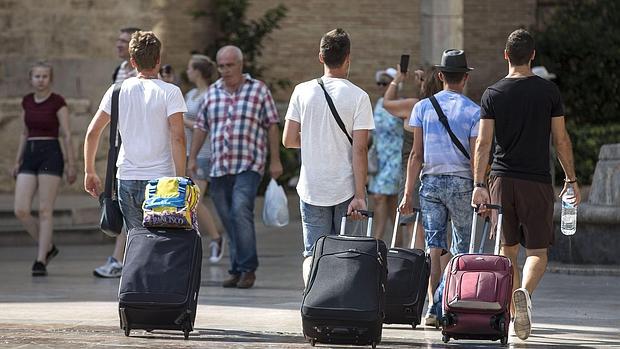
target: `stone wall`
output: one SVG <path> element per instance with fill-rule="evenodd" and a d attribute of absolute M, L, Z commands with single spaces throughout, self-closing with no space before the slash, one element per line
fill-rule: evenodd
<path fill-rule="evenodd" d="M 162 58 L 164 62 L 173 61 L 178 65 L 185 64 L 191 50 L 205 46 L 208 41 L 208 23 L 192 20 L 192 10 L 207 9 L 208 2 L 201 1 L 109 0 L 104 1 L 84 0 L 0 0 L 0 86 L 0 96 L 19 97 L 29 92 L 28 71 L 30 64 L 39 59 L 47 59 L 54 65 L 55 73 L 54 90 L 67 97 L 88 98 L 96 108 L 104 91 L 109 87 L 113 70 L 120 62 L 115 53 L 115 42 L 120 28 L 130 26 L 154 30 L 163 42 Z"/>
<path fill-rule="evenodd" d="M 10 98 L 1 105 L 11 104 L 11 98 L 20 98 L 30 90 L 27 77 L 29 65 L 39 58 L 48 59 L 55 67 L 54 90 L 69 99 L 82 100 L 87 110 L 72 111 L 74 115 L 81 115 L 74 124 L 77 139 L 81 142 L 89 117 L 97 107 L 103 93 L 109 85 L 113 69 L 119 63 L 114 47 L 119 27 L 136 26 L 154 30 L 163 42 L 162 61 L 173 65 L 178 73 L 184 70 L 191 50 L 202 51 L 211 41 L 212 22 L 206 17 L 193 19 L 193 12 L 200 10 L 210 13 L 212 2 L 207 0 L 174 1 L 170 0 L 45 0 L 0 0 L 0 98 Z M 264 42 L 265 48 L 262 61 L 268 68 L 266 72 L 268 78 L 289 79 L 293 86 L 275 92 L 275 97 L 284 110 L 294 85 L 322 74 L 322 67 L 318 62 L 318 46 L 321 34 L 340 26 L 350 33 L 352 40 L 352 63 L 350 79 L 369 92 L 374 103 L 379 94 L 374 81 L 374 72 L 378 69 L 396 65 L 402 52 L 411 54 L 410 66 L 414 68 L 422 62 L 422 0 L 355 0 L 344 1 L 262 0 L 252 2 L 247 18 L 256 19 L 267 9 L 283 2 L 290 10 L 277 31 Z M 463 42 L 471 65 L 477 69 L 472 74 L 467 94 L 477 101 L 485 87 L 505 74 L 507 66 L 501 55 L 507 34 L 519 26 L 530 27 L 536 20 L 537 0 L 463 0 Z M 0 122 L 0 148 L 10 153 L 16 146 L 10 135 L 14 130 L 4 120 Z M 0 191 L 12 190 L 5 177 L 1 177 Z M 406 89 L 403 94 L 410 95 L 414 92 Z"/>
<path fill-rule="evenodd" d="M 332 29 L 339 27 L 344 29 L 350 34 L 352 43 L 352 62 L 349 79 L 370 93 L 374 101 L 378 95 L 374 77 L 375 71 L 391 66 L 395 67 L 403 53 L 409 53 L 411 57 L 410 66 L 414 67 L 420 63 L 420 0 L 409 1 L 393 0 L 380 1 L 372 0 L 344 1 L 316 0 L 311 1 L 295 0 L 263 0 L 254 2 L 249 12 L 249 18 L 257 18 L 267 9 L 283 3 L 288 7 L 289 11 L 281 26 L 265 43 L 264 55 L 261 61 L 269 68 L 267 74 L 274 77 L 290 79 L 292 86 L 275 94 L 276 99 L 287 102 L 296 84 L 323 74 L 323 68 L 318 61 L 319 42 L 322 35 Z"/>
<path fill-rule="evenodd" d="M 468 96 L 478 103 L 482 94 L 487 87 L 506 75 L 508 70 L 507 61 L 504 60 L 503 53 L 507 37 L 511 32 L 520 27 L 530 29 L 536 21 L 536 0 L 522 0 L 518 1 L 500 0 L 464 0 L 464 48 L 466 52 L 469 65 L 475 68 L 470 75 L 467 90 Z"/>

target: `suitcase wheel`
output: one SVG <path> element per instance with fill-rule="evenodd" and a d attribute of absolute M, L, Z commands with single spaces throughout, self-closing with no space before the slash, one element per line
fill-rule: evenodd
<path fill-rule="evenodd" d="M 442 335 L 442 339 L 443 343 L 448 343 L 450 339 L 451 338 L 447 335 Z"/>
<path fill-rule="evenodd" d="M 508 342 L 508 336 L 504 336 L 500 339 L 500 343 L 503 345 L 506 345 Z"/>
<path fill-rule="evenodd" d="M 414 323 L 410 326 L 412 326 L 412 329 L 416 329 L 417 325 L 418 324 Z"/>
<path fill-rule="evenodd" d="M 310 345 L 314 347 L 316 343 L 315 339 L 310 339 L 309 341 Z"/>
<path fill-rule="evenodd" d="M 190 330 L 189 329 L 185 329 L 187 330 L 184 330 L 184 339 L 187 340 L 189 339 Z"/>
<path fill-rule="evenodd" d="M 372 342 L 371 345 L 372 349 L 376 349 L 377 345 L 377 343 L 376 342 Z"/>
<path fill-rule="evenodd" d="M 124 332 L 125 336 L 129 337 L 131 330 L 129 327 L 125 327 L 124 330 Z"/>

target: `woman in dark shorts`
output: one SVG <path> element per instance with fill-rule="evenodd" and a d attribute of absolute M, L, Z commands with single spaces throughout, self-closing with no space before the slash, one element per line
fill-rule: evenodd
<path fill-rule="evenodd" d="M 67 183 L 72 184 L 76 179 L 75 157 L 71 139 L 68 108 L 63 97 L 50 91 L 53 74 L 52 66 L 45 62 L 39 61 L 32 66 L 29 73 L 30 79 L 34 92 L 25 96 L 22 101 L 22 118 L 24 127 L 20 139 L 13 174 L 16 178 L 14 212 L 27 231 L 38 243 L 37 257 L 32 267 L 32 276 L 47 276 L 47 263 L 59 253 L 52 241 L 53 225 L 53 206 L 63 174 L 65 161 L 58 138 L 62 134 L 67 164 Z M 39 204 L 38 218 L 31 216 L 32 201 L 36 192 L 38 194 Z"/>

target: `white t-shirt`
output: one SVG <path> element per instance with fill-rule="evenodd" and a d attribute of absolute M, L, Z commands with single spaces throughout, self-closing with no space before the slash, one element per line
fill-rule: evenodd
<path fill-rule="evenodd" d="M 332 206 L 343 202 L 354 196 L 355 192 L 352 159 L 352 148 L 346 136 L 339 127 L 330 110 L 323 91 L 315 79 L 296 85 L 291 98 L 285 119 L 295 121 L 301 124 L 301 153 L 302 163 L 297 190 L 301 200 L 309 204 L 319 206 Z M 352 136 L 353 130 L 370 130 L 375 128 L 370 100 L 367 93 L 346 79 L 322 77 L 326 90 L 332 99 L 349 135 Z"/>
<path fill-rule="evenodd" d="M 186 93 L 185 98 L 186 105 L 188 110 L 185 114 L 185 117 L 193 121 L 196 121 L 202 104 L 204 100 L 204 93 L 201 95 L 199 95 L 199 91 L 196 87 Z M 198 158 L 211 159 L 211 153 L 210 142 L 208 138 L 207 138 L 196 157 Z M 187 150 L 187 155 L 189 155 L 192 139 L 193 132 L 193 128 L 185 127 L 185 131 Z"/>
<path fill-rule="evenodd" d="M 122 142 L 117 162 L 117 178 L 124 180 L 148 180 L 165 176 L 174 176 L 175 172 L 171 149 L 171 141 L 168 117 L 179 112 L 183 113 L 187 111 L 183 95 L 178 87 L 158 79 L 140 79 L 135 76 L 124 81 L 119 96 L 119 121 L 118 128 L 121 136 Z M 105 94 L 98 108 L 111 115 L 111 98 L 114 85 L 112 85 Z"/>

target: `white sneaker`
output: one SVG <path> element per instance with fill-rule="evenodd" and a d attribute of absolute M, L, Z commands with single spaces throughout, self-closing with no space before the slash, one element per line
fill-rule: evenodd
<path fill-rule="evenodd" d="M 424 320 L 425 322 L 424 321 L 425 326 L 436 327 L 437 327 L 437 317 L 436 315 L 431 313 L 427 313 Z"/>
<path fill-rule="evenodd" d="M 209 245 L 210 253 L 209 261 L 212 263 L 216 263 L 220 262 L 223 256 L 224 252 L 224 236 L 221 236 L 219 240 L 212 240 Z"/>
<path fill-rule="evenodd" d="M 123 265 L 119 262 L 113 257 L 109 256 L 105 264 L 101 266 L 94 269 L 93 274 L 98 277 L 105 278 L 119 278 L 121 275 Z"/>
<path fill-rule="evenodd" d="M 519 288 L 514 291 L 513 296 L 513 300 L 515 308 L 514 329 L 515 333 L 519 339 L 524 340 L 530 336 L 531 332 L 531 301 L 529 293 L 525 288 Z"/>

